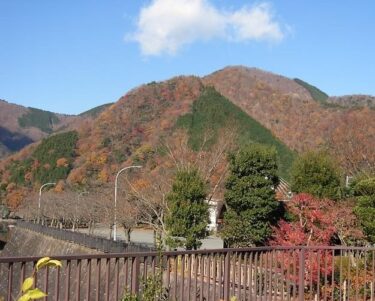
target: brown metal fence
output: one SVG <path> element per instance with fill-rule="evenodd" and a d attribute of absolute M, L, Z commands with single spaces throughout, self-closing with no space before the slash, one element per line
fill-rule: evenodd
<path fill-rule="evenodd" d="M 60 256 L 55 258 L 62 260 L 64 267 L 58 270 L 48 269 L 38 275 L 37 286 L 49 293 L 45 300 L 120 300 L 126 292 L 141 295 L 150 283 L 160 282 L 164 289 L 161 293 L 167 300 L 229 300 L 234 296 L 239 300 L 286 300 L 374 300 L 375 266 L 375 249 L 334 247 L 267 247 L 259 248 L 208 250 L 191 251 L 134 253 L 89 255 L 85 256 Z M 23 279 L 29 275 L 38 258 L 0 258 L 0 295 L 11 301 L 17 296 Z"/>

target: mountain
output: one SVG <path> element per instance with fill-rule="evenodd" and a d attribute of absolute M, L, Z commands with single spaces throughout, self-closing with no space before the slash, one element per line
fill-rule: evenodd
<path fill-rule="evenodd" d="M 83 120 L 95 118 L 101 112 L 110 104 L 106 104 L 92 109 L 88 111 L 84 112 L 77 116 L 71 115 L 60 114 L 34 108 L 28 108 L 1 100 L 0 101 L 0 159 L 9 154 L 17 151 L 30 144 L 59 131 L 79 127 L 79 125 Z"/>
<path fill-rule="evenodd" d="M 375 98 L 374 96 L 366 95 L 344 95 L 346 96 L 342 96 L 330 97 L 326 100 L 328 103 L 344 107 L 354 108 L 367 107 L 374 109 L 375 109 Z"/>
<path fill-rule="evenodd" d="M 203 81 L 206 85 L 210 85 L 271 131 L 277 137 L 292 149 L 298 152 L 302 152 L 312 149 L 329 145 L 333 136 L 345 136 L 346 132 L 353 132 L 352 125 L 357 125 L 363 134 L 353 134 L 375 148 L 375 139 L 373 139 L 375 130 L 375 112 L 367 107 L 347 108 L 333 105 L 331 106 L 316 100 L 316 94 L 324 95 L 323 92 L 314 94 L 312 86 L 290 79 L 254 68 L 236 67 L 229 67 L 205 77 Z"/>
<path fill-rule="evenodd" d="M 316 101 L 321 103 L 322 104 L 326 104 L 329 97 L 326 93 L 322 91 L 318 88 L 300 79 L 296 78 L 293 80 L 298 84 L 305 88 L 310 94 L 312 98 Z"/>
<path fill-rule="evenodd" d="M 113 104 L 105 105 L 77 116 L 73 116 L 63 127 L 56 127 L 56 132 L 39 142 L 28 145 L 21 151 L 0 162 L 0 195 L 15 208 L 30 190 L 38 188 L 41 182 L 62 180 L 66 185 L 82 187 L 101 187 L 112 182 L 116 173 L 120 167 L 131 164 L 142 164 L 151 176 L 162 166 L 168 167 L 171 163 L 166 155 L 165 142 L 175 138 L 183 128 L 188 136 L 189 147 L 193 150 L 199 150 L 204 144 L 204 150 L 209 151 L 221 138 L 228 139 L 226 131 L 230 130 L 236 134 L 233 144 L 260 143 L 272 146 L 278 151 L 279 167 L 279 175 L 288 178 L 288 171 L 297 153 L 319 148 L 328 149 L 345 169 L 350 169 L 357 159 L 362 164 L 364 152 L 366 158 L 370 158 L 375 148 L 375 111 L 366 106 L 353 108 L 327 104 L 329 98 L 322 101 L 326 94 L 310 84 L 253 68 L 235 66 L 228 67 L 201 78 L 193 76 L 179 76 L 163 82 L 152 82 L 141 86 L 130 91 Z M 51 128 L 55 131 L 56 120 L 49 115 Z M 25 108 L 27 114 L 33 114 Z M 353 146 L 360 148 L 359 152 Z"/>
<path fill-rule="evenodd" d="M 114 103 L 107 103 L 93 108 L 84 112 L 80 113 L 78 116 L 84 117 L 88 117 L 95 118 L 102 112 L 107 108 L 113 104 Z"/>
<path fill-rule="evenodd" d="M 76 117 L 72 116 L 54 113 L 34 108 L 28 108 L 18 105 L 9 103 L 3 100 L 0 100 L 0 142 L 5 153 L 8 153 L 20 150 L 25 146 L 31 143 L 49 135 L 53 132 L 55 132 L 71 123 Z"/>

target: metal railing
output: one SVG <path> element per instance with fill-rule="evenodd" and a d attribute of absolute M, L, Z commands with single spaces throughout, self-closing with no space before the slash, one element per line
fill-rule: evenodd
<path fill-rule="evenodd" d="M 122 241 L 114 241 L 104 238 L 90 235 L 83 233 L 78 232 L 74 232 L 67 230 L 49 227 L 34 223 L 23 221 L 17 221 L 16 226 L 36 232 L 53 238 L 70 242 L 89 248 L 108 253 L 133 252 L 141 252 L 154 251 L 155 249 L 154 244 L 140 243 L 129 243 Z"/>
<path fill-rule="evenodd" d="M 109 254 L 78 256 L 60 256 L 55 258 L 62 261 L 63 266 L 60 270 L 48 269 L 38 275 L 36 285 L 49 293 L 48 300 L 120 300 L 126 291 L 140 296 L 150 283 L 147 279 L 153 281 L 160 280 L 159 286 L 165 287 L 163 293 L 170 300 L 229 300 L 234 296 L 239 300 L 278 300 L 282 301 L 307 300 L 374 300 L 375 266 L 375 249 L 335 247 L 266 247 L 262 248 L 230 249 L 188 251 Z M 10 300 L 16 295 L 24 278 L 30 274 L 38 258 L 28 257 L 24 258 L 0 258 L 0 294 Z"/>

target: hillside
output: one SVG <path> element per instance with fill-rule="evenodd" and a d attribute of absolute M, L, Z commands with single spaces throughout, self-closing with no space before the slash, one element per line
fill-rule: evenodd
<path fill-rule="evenodd" d="M 205 77 L 202 81 L 207 85 L 214 86 L 219 92 L 267 128 L 290 148 L 298 152 L 303 152 L 311 149 L 322 148 L 329 148 L 337 157 L 338 161 L 344 164 L 356 151 L 342 151 L 343 146 L 348 145 L 348 140 L 357 145 L 366 145 L 367 157 L 372 155 L 370 150 L 375 148 L 375 111 L 366 107 L 358 108 L 346 108 L 339 106 L 328 106 L 315 100 L 307 89 L 293 80 L 281 77 L 270 73 L 258 72 L 257 69 L 240 67 L 229 67 Z M 267 79 L 263 79 L 266 73 Z"/>
<path fill-rule="evenodd" d="M 84 117 L 88 117 L 95 118 L 106 109 L 114 103 L 107 103 L 93 108 L 84 112 L 80 113 L 78 116 Z"/>
<path fill-rule="evenodd" d="M 0 143 L 4 150 L 4 154 L 17 151 L 21 149 L 25 146 L 33 142 L 38 141 L 44 137 L 65 127 L 66 127 L 76 119 L 76 117 L 72 116 L 54 113 L 34 108 L 28 108 L 1 100 L 0 101 Z"/>
<path fill-rule="evenodd" d="M 295 77 L 294 81 L 303 87 L 307 90 L 308 90 L 312 98 L 317 101 L 323 104 L 325 104 L 327 100 L 329 97 L 326 93 L 322 91 L 318 88 L 300 79 L 296 78 Z"/>
<path fill-rule="evenodd" d="M 0 100 L 0 159 L 11 153 L 18 151 L 30 144 L 48 136 L 50 134 L 73 129 L 80 127 L 84 123 L 95 118 L 111 104 L 105 104 L 91 109 L 78 115 L 65 115 L 34 108 L 27 108 L 20 105 L 9 103 L 3 100 Z"/>
<path fill-rule="evenodd" d="M 171 163 L 165 154 L 164 143 L 177 135 L 182 127 L 187 131 L 191 149 L 198 149 L 208 131 L 211 135 L 206 148 L 218 141 L 224 130 L 231 130 L 236 133 L 238 144 L 258 142 L 274 146 L 279 154 L 280 175 L 288 179 L 288 170 L 296 154 L 310 149 L 325 148 L 332 152 L 342 167 L 349 171 L 364 164 L 363 158 L 373 160 L 375 145 L 375 111 L 367 107 L 361 108 L 346 108 L 339 106 L 328 106 L 313 98 L 311 87 L 291 79 L 253 68 L 237 67 L 228 67 L 203 78 L 182 76 L 161 82 L 152 82 L 132 90 L 115 103 L 102 106 L 85 113 L 80 118 L 76 117 L 60 131 L 38 143 L 34 143 L 15 154 L 0 162 L 0 195 L 15 207 L 31 191 L 36 189 L 42 182 L 63 180 L 59 183 L 60 190 L 64 185 L 78 189 L 90 189 L 90 187 L 103 187 L 113 181 L 113 177 L 121 166 L 132 164 L 141 164 L 151 174 L 162 166 L 170 169 Z"/>
<path fill-rule="evenodd" d="M 0 158 L 1 158 L 7 155 L 9 152 L 7 147 L 1 143 L 0 144 Z"/>
<path fill-rule="evenodd" d="M 193 103 L 191 112 L 180 117 L 177 121 L 177 126 L 188 130 L 190 138 L 190 143 L 193 149 L 198 149 L 202 143 L 203 137 L 202 132 L 209 130 L 213 131 L 213 140 L 217 139 L 217 135 L 221 129 L 234 126 L 238 135 L 237 142 L 240 145 L 251 143 L 259 143 L 273 146 L 277 150 L 279 157 L 279 174 L 285 178 L 289 178 L 288 172 L 295 156 L 286 145 L 272 135 L 272 133 L 258 122 L 243 111 L 220 94 L 213 88 L 206 88 L 198 99 Z M 209 142 L 214 143 L 214 141 Z"/>
<path fill-rule="evenodd" d="M 191 140 L 190 146 L 194 148 L 208 131 L 214 131 L 216 139 L 221 129 L 225 129 L 229 123 L 238 134 L 238 143 L 264 143 L 275 147 L 280 154 L 280 174 L 286 177 L 294 155 L 282 142 L 274 137 L 272 133 L 212 88 L 204 86 L 198 77 L 178 77 L 164 82 L 145 85 L 131 91 L 114 104 L 110 106 L 95 119 L 90 122 L 82 123 L 76 132 L 66 132 L 53 135 L 4 160 L 0 165 L 0 170 L 3 190 L 2 195 L 13 208 L 20 203 L 21 198 L 44 182 L 62 180 L 68 185 L 82 187 L 104 185 L 113 180 L 114 175 L 122 165 L 137 163 L 147 167 L 150 171 L 161 166 L 168 165 L 168 158 L 160 151 L 164 141 L 175 135 L 181 127 L 187 129 Z"/>
<path fill-rule="evenodd" d="M 338 105 L 344 107 L 354 108 L 367 107 L 375 109 L 375 96 L 365 95 L 345 95 L 347 96 L 342 96 L 330 97 L 326 100 L 328 103 Z"/>

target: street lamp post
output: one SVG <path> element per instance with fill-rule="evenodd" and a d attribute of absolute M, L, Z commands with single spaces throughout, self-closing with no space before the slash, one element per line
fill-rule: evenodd
<path fill-rule="evenodd" d="M 47 186 L 50 185 L 56 185 L 56 183 L 50 182 L 51 183 L 46 183 L 41 186 L 39 190 L 38 208 L 38 219 L 42 218 L 41 217 L 41 199 L 42 189 Z M 38 222 L 39 224 L 39 219 Z"/>
<path fill-rule="evenodd" d="M 117 174 L 115 180 L 115 186 L 114 205 L 114 233 L 113 231 L 114 235 L 113 240 L 116 241 L 117 239 L 117 201 L 117 194 L 118 178 L 120 174 L 124 171 L 128 169 L 135 168 L 142 168 L 142 166 L 138 166 L 134 165 L 135 166 L 130 166 L 122 168 Z"/>

